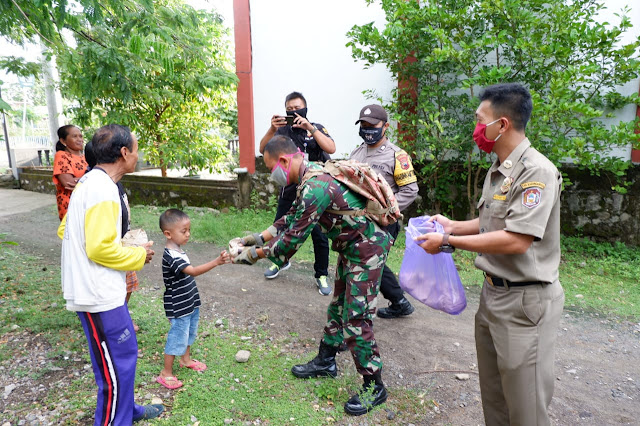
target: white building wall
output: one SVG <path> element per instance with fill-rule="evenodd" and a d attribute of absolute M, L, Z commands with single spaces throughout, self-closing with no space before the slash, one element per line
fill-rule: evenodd
<path fill-rule="evenodd" d="M 632 26 L 623 36 L 621 41 L 622 45 L 631 43 L 640 36 L 640 2 L 632 0 L 606 0 L 604 3 L 607 7 L 601 11 L 600 18 L 600 22 L 607 22 L 614 25 L 618 25 L 621 19 L 614 14 L 620 14 L 623 8 L 628 7 L 632 9 L 629 15 Z M 617 124 L 622 121 L 626 122 L 634 120 L 637 109 L 636 105 L 630 104 L 620 110 L 615 112 L 615 117 L 602 119 L 604 122 L 612 125 Z M 639 92 L 640 88 L 640 77 L 639 77 L 618 88 L 619 92 L 626 95 L 631 95 Z M 630 144 L 625 148 L 613 150 L 612 155 L 627 160 L 631 159 L 631 146 Z"/>
<path fill-rule="evenodd" d="M 310 120 L 324 125 L 335 140 L 337 150 L 334 159 L 345 156 L 360 143 L 358 127 L 354 125 L 360 108 L 366 104 L 376 102 L 362 94 L 364 90 L 373 89 L 386 101 L 390 100 L 390 91 L 398 85 L 383 65 L 377 65 L 365 70 L 362 62 L 354 62 L 351 56 L 351 49 L 345 46 L 348 41 L 346 33 L 354 25 L 360 25 L 373 21 L 382 29 L 385 23 L 384 13 L 378 3 L 367 6 L 365 0 L 297 0 L 251 0 L 255 134 L 255 148 L 258 155 L 259 141 L 270 126 L 270 119 L 273 114 L 284 114 L 284 97 L 293 90 L 302 92 L 308 102 Z M 622 43 L 630 43 L 640 35 L 640 5 L 628 0 L 605 0 L 606 7 L 601 14 L 601 21 L 617 24 L 620 19 L 614 15 L 627 6 L 632 7 L 630 16 L 633 27 L 625 35 Z M 604 121 L 611 124 L 635 119 L 636 105 L 628 105 L 623 110 L 616 111 L 616 117 Z M 637 93 L 640 85 L 639 77 L 620 88 L 621 92 L 627 94 Z M 625 159 L 630 159 L 631 146 L 611 153 Z"/>
<path fill-rule="evenodd" d="M 285 115 L 284 100 L 286 95 L 293 91 L 300 91 L 307 99 L 309 120 L 323 124 L 336 142 L 336 153 L 333 158 L 346 157 L 361 142 L 355 122 L 362 106 L 376 101 L 367 98 L 361 93 L 365 90 L 374 89 L 386 101 L 390 100 L 390 92 L 397 84 L 384 66 L 378 65 L 365 70 L 362 62 L 354 62 L 351 56 L 351 49 L 345 46 L 348 41 L 346 33 L 354 25 L 360 25 L 375 21 L 379 28 L 384 28 L 384 13 L 378 4 L 368 6 L 364 0 L 298 0 L 252 0 L 250 4 L 251 10 L 255 130 L 255 146 L 257 155 L 260 140 L 269 128 L 271 116 L 275 114 Z"/>

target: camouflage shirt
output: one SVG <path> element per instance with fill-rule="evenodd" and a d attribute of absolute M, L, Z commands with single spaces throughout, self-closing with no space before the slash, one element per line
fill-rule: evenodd
<path fill-rule="evenodd" d="M 365 248 L 371 244 L 385 244 L 388 240 L 388 235 L 380 229 L 377 224 L 363 216 L 345 216 L 328 213 L 324 210 L 354 210 L 364 208 L 366 203 L 363 197 L 350 191 L 347 187 L 336 180 L 327 173 L 310 178 L 299 190 L 299 194 L 290 210 L 274 224 L 279 233 L 263 247 L 265 256 L 278 266 L 284 265 L 301 247 L 317 224 L 332 242 L 332 249 L 342 254 L 348 259 L 356 260 L 361 259 L 369 251 Z M 309 163 L 302 167 L 300 177 L 310 168 L 323 168 L 319 164 Z M 386 237 L 381 239 L 381 232 Z"/>

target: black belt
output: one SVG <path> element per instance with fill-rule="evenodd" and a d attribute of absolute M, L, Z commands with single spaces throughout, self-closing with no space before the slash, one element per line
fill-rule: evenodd
<path fill-rule="evenodd" d="M 533 285 L 545 285 L 549 283 L 539 281 L 512 282 L 508 280 L 488 275 L 485 275 L 486 280 L 490 285 L 498 287 L 519 287 Z"/>

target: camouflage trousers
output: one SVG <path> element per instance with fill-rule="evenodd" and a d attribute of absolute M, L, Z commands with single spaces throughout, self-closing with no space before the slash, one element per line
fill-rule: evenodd
<path fill-rule="evenodd" d="M 376 310 L 376 299 L 379 291 L 383 268 L 392 242 L 391 236 L 386 232 L 376 227 L 376 232 L 371 238 L 360 242 L 339 254 L 337 264 L 333 298 L 327 309 L 328 322 L 324 330 L 323 340 L 328 345 L 337 347 L 345 341 L 353 357 L 357 371 L 362 375 L 372 375 L 381 369 L 382 363 L 377 344 L 374 337 L 372 320 Z"/>

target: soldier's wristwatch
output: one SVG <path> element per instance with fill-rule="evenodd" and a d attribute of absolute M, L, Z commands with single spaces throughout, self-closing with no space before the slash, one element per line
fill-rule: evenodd
<path fill-rule="evenodd" d="M 442 244 L 439 248 L 440 252 L 447 253 L 452 253 L 455 251 L 455 247 L 448 243 L 448 241 L 450 234 L 446 232 L 443 236 Z"/>

